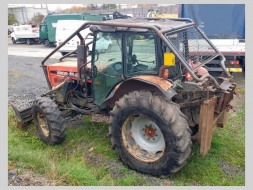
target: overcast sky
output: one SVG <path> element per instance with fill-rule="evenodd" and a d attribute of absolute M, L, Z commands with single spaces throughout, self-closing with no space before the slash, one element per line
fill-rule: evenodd
<path fill-rule="evenodd" d="M 81 6 L 84 4 L 46 4 L 48 5 L 48 9 L 51 10 L 56 10 L 58 6 L 59 7 L 62 9 L 70 8 L 71 7 L 75 5 L 77 6 Z M 36 8 L 40 8 L 41 6 L 42 5 L 43 9 L 44 8 L 47 6 L 44 4 L 13 4 L 9 4 L 7 5 L 20 6 L 34 7 L 33 6 Z"/>
<path fill-rule="evenodd" d="M 81 6 L 84 4 L 48 4 L 48 9 L 51 10 L 56 10 L 58 6 L 59 7 L 62 9 L 70 8 L 71 7 L 75 5 L 77 6 Z"/>

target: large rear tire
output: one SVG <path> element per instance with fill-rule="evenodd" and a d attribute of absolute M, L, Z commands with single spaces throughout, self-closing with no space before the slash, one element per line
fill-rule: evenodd
<path fill-rule="evenodd" d="M 109 133 L 113 147 L 118 153 L 123 162 L 131 168 L 138 171 L 156 176 L 167 175 L 174 173 L 180 170 L 186 163 L 187 158 L 190 156 L 192 143 L 191 138 L 191 131 L 187 123 L 186 118 L 175 103 L 165 99 L 148 91 L 134 91 L 122 97 L 115 105 L 110 116 L 110 124 Z"/>
<path fill-rule="evenodd" d="M 36 126 L 36 130 L 41 140 L 47 144 L 53 145 L 62 143 L 65 139 L 66 133 L 65 134 L 64 119 L 59 110 L 57 105 L 50 99 L 45 97 L 42 97 L 42 98 L 35 101 L 33 107 L 33 119 Z"/>

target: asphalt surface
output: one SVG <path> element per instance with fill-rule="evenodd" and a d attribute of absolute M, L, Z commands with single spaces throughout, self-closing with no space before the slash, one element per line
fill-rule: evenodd
<path fill-rule="evenodd" d="M 54 47 L 47 47 L 42 44 L 37 44 L 39 43 L 29 45 L 25 43 L 22 43 L 18 42 L 15 44 L 13 44 L 9 36 L 8 41 L 8 55 L 24 56 L 31 57 L 38 57 L 45 58 L 48 54 L 54 50 Z M 60 58 L 61 54 L 58 52 L 57 52 L 51 57 L 54 58 Z"/>

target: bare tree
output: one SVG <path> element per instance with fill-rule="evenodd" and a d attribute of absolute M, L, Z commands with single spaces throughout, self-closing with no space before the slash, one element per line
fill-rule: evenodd
<path fill-rule="evenodd" d="M 141 8 L 142 7 L 146 8 L 150 8 L 158 5 L 156 4 L 138 4 L 137 7 Z"/>
<path fill-rule="evenodd" d="M 96 10 L 97 8 L 97 4 L 88 4 L 87 9 L 90 10 Z"/>
<path fill-rule="evenodd" d="M 39 12 L 38 12 L 32 17 L 31 22 L 37 24 L 41 23 L 43 19 L 45 16 L 46 15 L 44 15 Z"/>
<path fill-rule="evenodd" d="M 104 10 L 111 9 L 116 9 L 117 8 L 116 4 L 103 4 L 102 7 L 102 9 L 106 9 Z"/>
<path fill-rule="evenodd" d="M 14 14 L 8 14 L 8 25 L 12 25 L 18 22 Z"/>

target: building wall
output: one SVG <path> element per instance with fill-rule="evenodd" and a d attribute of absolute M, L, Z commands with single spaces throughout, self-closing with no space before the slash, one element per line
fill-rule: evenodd
<path fill-rule="evenodd" d="M 30 22 L 33 16 L 37 14 L 35 13 L 40 13 L 46 16 L 47 14 L 47 10 L 46 8 L 42 8 L 26 7 L 14 7 L 12 8 L 8 8 L 8 13 L 13 14 L 14 14 L 17 20 L 20 24 L 24 24 Z"/>

